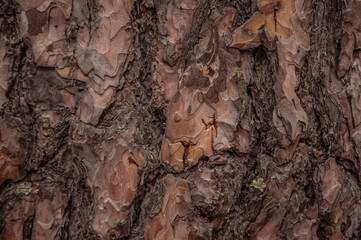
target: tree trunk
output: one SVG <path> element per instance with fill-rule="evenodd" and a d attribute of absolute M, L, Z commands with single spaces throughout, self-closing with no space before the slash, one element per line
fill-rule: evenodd
<path fill-rule="evenodd" d="M 36 239 L 260 239 L 361 239 L 361 164 L 361 2 L 357 0 L 226 0 L 222 1 L 168 0 L 0 0 L 0 238 L 5 240 Z"/>

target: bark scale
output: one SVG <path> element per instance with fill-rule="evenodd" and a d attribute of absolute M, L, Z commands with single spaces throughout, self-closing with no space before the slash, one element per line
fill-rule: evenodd
<path fill-rule="evenodd" d="M 361 239 L 360 201 L 361 153 L 361 33 L 361 1 L 263 0 L 225 1 L 133 0 L 27 0 L 0 0 L 0 239 L 269 239 Z"/>

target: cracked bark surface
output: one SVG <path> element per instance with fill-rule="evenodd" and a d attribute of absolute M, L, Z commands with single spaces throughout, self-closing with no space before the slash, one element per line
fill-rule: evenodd
<path fill-rule="evenodd" d="M 361 239 L 361 94 L 361 2 L 357 0 L 333 1 L 298 0 L 181 1 L 177 0 L 0 0 L 0 238 L 8 240 L 33 239 L 280 239 Z"/>

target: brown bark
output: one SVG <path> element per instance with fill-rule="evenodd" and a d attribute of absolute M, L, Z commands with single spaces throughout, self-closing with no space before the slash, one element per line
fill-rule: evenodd
<path fill-rule="evenodd" d="M 361 33 L 361 1 L 271 0 L 205 1 L 185 0 L 74 0 L 0 0 L 0 239 L 17 239 L 290 239 L 361 239 L 360 197 L 361 189 Z"/>

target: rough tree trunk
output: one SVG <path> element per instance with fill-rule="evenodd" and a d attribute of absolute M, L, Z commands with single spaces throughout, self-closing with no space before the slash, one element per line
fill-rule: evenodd
<path fill-rule="evenodd" d="M 0 232 L 2 239 L 245 239 L 361 239 L 361 164 L 361 0 L 205 0 L 0 0 Z"/>

